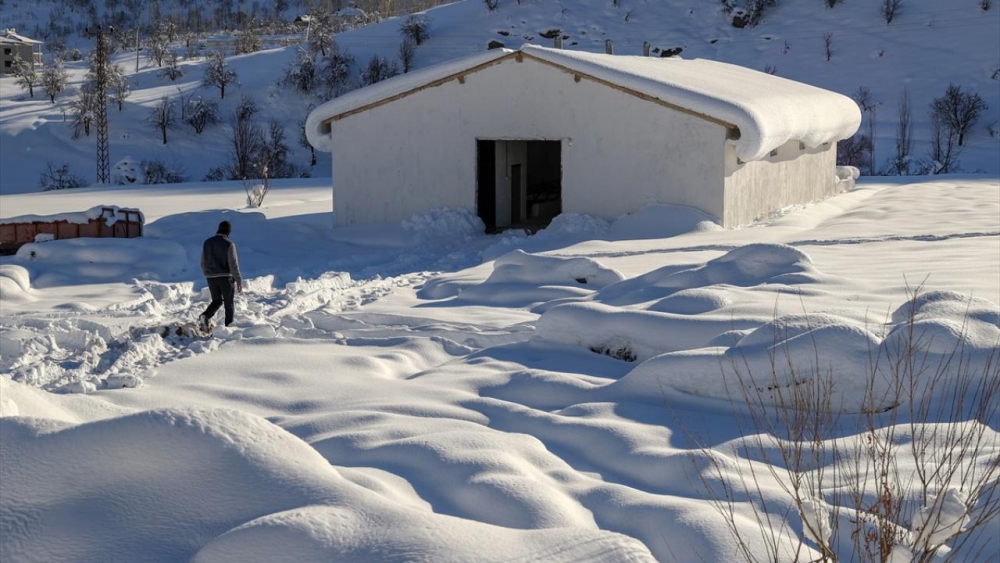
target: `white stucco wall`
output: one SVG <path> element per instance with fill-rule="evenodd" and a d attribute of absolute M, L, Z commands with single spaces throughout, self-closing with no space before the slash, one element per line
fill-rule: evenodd
<path fill-rule="evenodd" d="M 821 200 L 835 194 L 844 184 L 838 185 L 836 174 L 836 143 L 830 143 L 811 149 L 805 147 L 797 141 L 792 141 L 776 149 L 777 154 L 768 156 L 761 160 L 745 163 L 738 163 L 734 148 L 730 144 L 725 151 L 726 178 L 725 183 L 725 212 L 720 216 L 724 227 L 731 228 L 748 224 L 775 210 L 791 205 Z"/>
<path fill-rule="evenodd" d="M 653 202 L 688 205 L 722 218 L 725 181 L 725 127 L 663 107 L 585 78 L 576 83 L 573 75 L 527 58 L 521 64 L 511 59 L 467 76 L 463 85 L 456 80 L 344 118 L 331 124 L 334 196 L 335 225 L 396 221 L 435 207 L 461 207 L 476 211 L 476 139 L 533 139 L 562 141 L 562 211 L 585 213 L 612 219 Z"/>

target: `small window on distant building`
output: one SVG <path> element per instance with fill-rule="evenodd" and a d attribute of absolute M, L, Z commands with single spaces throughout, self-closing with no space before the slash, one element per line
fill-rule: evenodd
<path fill-rule="evenodd" d="M 11 68 L 12 66 L 12 61 L 6 60 L 8 61 L 4 61 L 4 67 L 7 68 Z"/>
<path fill-rule="evenodd" d="M 12 51 L 11 48 L 4 48 L 4 55 L 11 55 Z"/>

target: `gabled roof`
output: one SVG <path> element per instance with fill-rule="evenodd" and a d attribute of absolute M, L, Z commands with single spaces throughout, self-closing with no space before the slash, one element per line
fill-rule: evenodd
<path fill-rule="evenodd" d="M 15 29 L 5 29 L 0 36 L 0 42 L 5 43 L 15 43 L 31 45 L 40 45 L 44 42 L 31 39 L 16 33 Z"/>
<path fill-rule="evenodd" d="M 438 85 L 490 66 L 513 56 L 523 56 L 646 99 L 738 130 L 734 143 L 738 157 L 745 161 L 757 160 L 788 141 L 795 140 L 812 147 L 850 137 L 859 127 L 862 114 L 850 98 L 830 91 L 735 65 L 708 60 L 609 55 L 525 45 L 518 51 L 494 50 L 399 76 L 347 94 L 321 105 L 310 114 L 306 125 L 309 142 L 319 150 L 330 150 L 329 141 L 330 122 L 403 97 L 422 89 Z"/>

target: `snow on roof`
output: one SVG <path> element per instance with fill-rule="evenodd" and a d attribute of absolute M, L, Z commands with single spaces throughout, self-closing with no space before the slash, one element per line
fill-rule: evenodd
<path fill-rule="evenodd" d="M 741 135 L 734 141 L 737 157 L 745 161 L 757 160 L 789 141 L 800 141 L 811 147 L 849 137 L 855 133 L 861 122 L 861 112 L 850 98 L 827 90 L 735 65 L 703 59 L 658 58 L 600 54 L 542 47 L 526 44 L 519 51 L 532 58 L 657 99 L 667 104 L 737 128 Z M 399 76 L 350 93 L 321 105 L 310 114 L 306 126 L 308 140 L 316 149 L 330 151 L 329 120 L 372 104 L 383 102 L 510 55 L 515 51 L 497 49 Z"/>
<path fill-rule="evenodd" d="M 320 105 L 309 114 L 305 127 L 309 143 L 318 150 L 330 152 L 332 148 L 329 135 L 330 131 L 329 121 L 348 112 L 401 95 L 452 77 L 458 73 L 496 61 L 515 52 L 507 49 L 495 49 L 389 78 L 376 84 L 350 92 Z"/>
<path fill-rule="evenodd" d="M 34 40 L 16 33 L 16 29 L 5 29 L 1 38 L 0 36 L 0 41 L 7 43 L 20 43 L 34 45 L 39 45 L 43 43 L 42 41 Z"/>
<path fill-rule="evenodd" d="M 127 221 L 126 212 L 139 213 L 141 222 L 145 222 L 140 209 L 126 208 L 110 205 L 97 205 L 85 211 L 64 213 L 49 215 L 37 215 L 31 214 L 5 218 L 0 218 L 0 224 L 14 224 L 38 222 L 53 222 L 64 221 L 77 224 L 86 224 L 91 220 L 103 217 L 108 227 L 120 220 Z"/>
<path fill-rule="evenodd" d="M 853 100 L 837 93 L 736 65 L 703 59 L 659 58 L 609 55 L 525 45 L 520 50 L 526 54 L 583 73 L 736 126 L 741 136 L 735 143 L 738 157 L 745 161 L 757 160 L 788 141 L 798 140 L 812 147 L 850 137 L 858 130 L 862 114 Z"/>

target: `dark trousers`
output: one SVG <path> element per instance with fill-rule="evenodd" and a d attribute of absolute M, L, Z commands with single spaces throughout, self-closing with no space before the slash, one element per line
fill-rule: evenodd
<path fill-rule="evenodd" d="M 231 276 L 215 277 L 207 278 L 207 282 L 210 292 L 212 300 L 208 307 L 203 314 L 207 319 L 211 320 L 221 306 L 225 305 L 225 325 L 228 326 L 233 322 L 234 312 L 234 306 L 235 284 Z"/>

